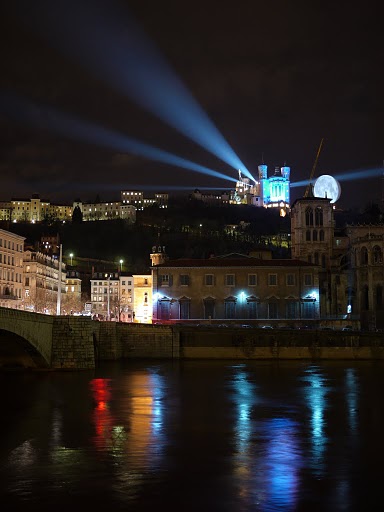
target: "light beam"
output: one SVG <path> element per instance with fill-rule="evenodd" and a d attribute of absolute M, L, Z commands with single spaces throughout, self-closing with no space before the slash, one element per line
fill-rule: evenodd
<path fill-rule="evenodd" d="M 251 179 L 256 181 L 243 163 L 155 46 L 139 27 L 129 12 L 121 6 L 112 1 L 98 0 L 87 2 L 80 0 L 35 0 L 31 2 L 21 2 L 24 6 L 16 12 L 32 28 L 39 27 L 41 36 L 45 37 L 65 54 L 80 61 L 83 66 L 116 90 L 128 97 L 172 127 L 198 144 L 235 169 L 240 170 Z M 20 0 L 12 0 L 11 8 L 20 5 Z"/>
<path fill-rule="evenodd" d="M 124 152 L 134 154 L 152 160 L 212 176 L 217 178 L 236 182 L 236 180 L 218 172 L 137 140 L 107 129 L 103 127 L 71 117 L 54 109 L 35 104 L 18 96 L 3 93 L 0 97 L 0 110 L 16 120 L 46 130 L 51 130 L 66 137 Z"/>

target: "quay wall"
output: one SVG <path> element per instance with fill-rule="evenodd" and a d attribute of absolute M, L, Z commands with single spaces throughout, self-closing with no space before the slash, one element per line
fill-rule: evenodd
<path fill-rule="evenodd" d="M 100 361 L 124 359 L 152 358 L 189 359 L 333 359 L 384 359 L 384 334 L 375 332 L 303 330 L 275 330 L 203 327 L 196 327 L 177 325 L 157 325 L 98 322 L 99 326 L 96 345 L 96 359 Z"/>

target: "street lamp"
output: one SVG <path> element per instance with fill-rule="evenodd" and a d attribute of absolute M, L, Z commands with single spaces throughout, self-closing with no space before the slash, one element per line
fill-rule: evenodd
<path fill-rule="evenodd" d="M 110 318 L 110 277 L 111 277 L 109 273 L 108 277 L 108 281 L 107 296 L 107 319 L 109 322 Z M 107 277 L 107 274 L 104 276 Z"/>
<path fill-rule="evenodd" d="M 120 273 L 122 270 L 122 265 L 124 260 L 122 259 L 119 260 L 120 266 Z"/>
<path fill-rule="evenodd" d="M 72 267 L 73 262 L 73 258 L 74 254 L 72 253 L 70 253 L 69 257 L 70 255 L 71 265 Z"/>

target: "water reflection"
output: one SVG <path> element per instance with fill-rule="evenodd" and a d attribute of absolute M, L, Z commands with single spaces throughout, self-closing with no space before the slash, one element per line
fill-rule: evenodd
<path fill-rule="evenodd" d="M 323 373 L 322 368 L 315 366 L 310 366 L 305 370 L 305 374 L 302 380 L 307 384 L 304 388 L 304 395 L 306 403 L 310 410 L 311 442 L 311 451 L 310 464 L 314 472 L 318 476 L 323 476 L 325 467 L 324 460 L 328 440 L 325 431 L 325 411 L 328 405 L 327 396 L 330 390 L 329 382 Z"/>
<path fill-rule="evenodd" d="M 302 465 L 302 458 L 298 441 L 298 427 L 295 421 L 285 416 L 286 403 L 279 403 L 276 408 L 269 407 L 274 401 L 266 398 L 267 389 L 258 389 L 256 384 L 251 380 L 257 377 L 251 374 L 244 365 L 232 366 L 233 375 L 232 380 L 233 397 L 235 408 L 235 423 L 234 427 L 237 453 L 236 454 L 234 471 L 239 491 L 239 497 L 250 506 L 256 506 L 261 510 L 278 510 L 281 506 L 285 510 L 295 510 L 300 485 L 299 472 Z M 268 418 L 263 417 L 266 413 L 273 416 Z"/>
<path fill-rule="evenodd" d="M 345 384 L 346 394 L 345 394 L 347 403 L 349 427 L 352 433 L 356 435 L 358 428 L 358 420 L 357 416 L 358 404 L 358 397 L 359 391 L 358 382 L 356 374 L 356 370 L 353 368 L 348 368 L 345 372 Z"/>
<path fill-rule="evenodd" d="M 381 502 L 383 446 L 380 442 L 384 413 L 381 396 L 384 385 L 383 364 L 351 361 L 316 364 L 301 362 L 282 362 L 196 361 L 143 363 L 131 362 L 99 368 L 94 372 L 30 373 L 25 379 L 18 374 L 0 376 L 5 392 L 2 407 L 4 421 L 0 423 L 0 493 L 4 510 L 35 509 L 63 512 L 74 506 L 136 511 L 153 509 L 188 512 L 202 510 L 230 512 L 268 511 L 377 510 Z"/>

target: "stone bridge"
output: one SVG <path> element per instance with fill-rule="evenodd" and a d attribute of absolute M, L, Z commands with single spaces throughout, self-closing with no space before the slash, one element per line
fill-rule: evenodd
<path fill-rule="evenodd" d="M 95 368 L 94 332 L 95 323 L 89 317 L 52 316 L 0 307 L 0 367 L 49 368 L 73 368 L 80 369 Z"/>
<path fill-rule="evenodd" d="M 127 324 L 123 323 L 94 321 L 90 317 L 76 316 L 51 316 L 0 307 L 0 368 L 13 368 L 18 367 L 29 368 L 70 369 L 94 369 L 98 361 L 131 358 L 179 358 L 179 332 L 170 326 L 162 326 L 143 324 Z"/>

